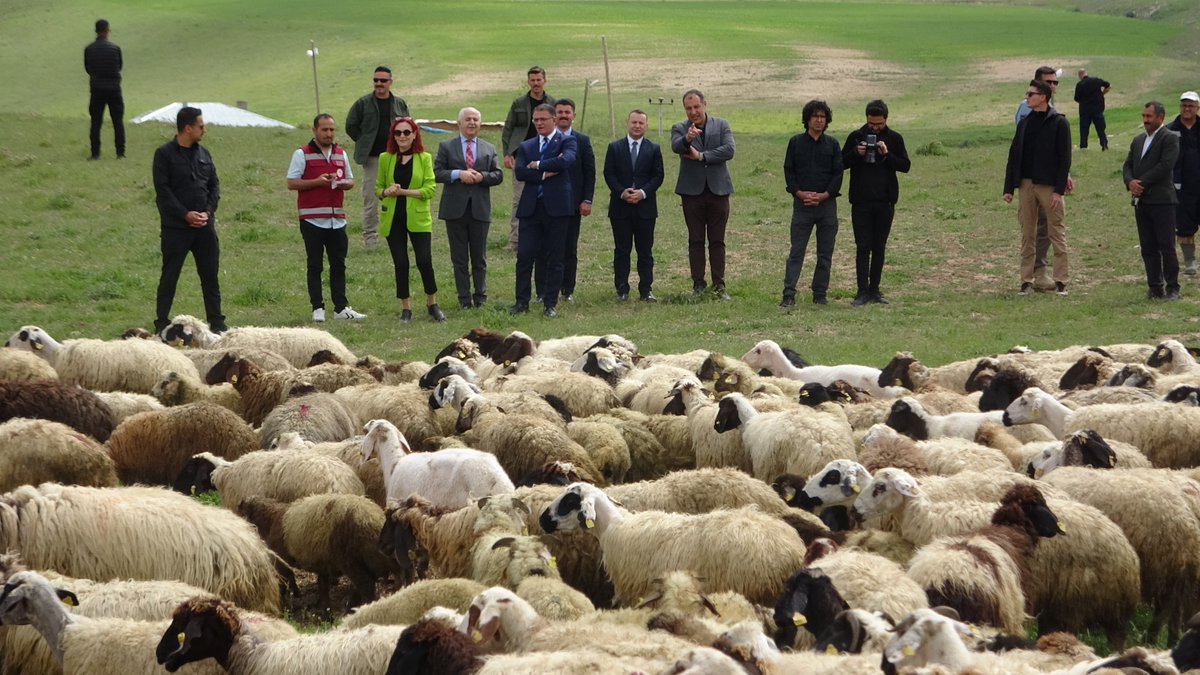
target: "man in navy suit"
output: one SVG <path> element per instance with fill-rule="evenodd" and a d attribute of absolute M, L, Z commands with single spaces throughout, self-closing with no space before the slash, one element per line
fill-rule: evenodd
<path fill-rule="evenodd" d="M 647 123 L 647 113 L 636 109 L 629 113 L 627 120 L 628 136 L 614 141 L 608 146 L 604 168 L 604 178 L 610 190 L 609 214 L 614 240 L 614 280 L 618 301 L 627 301 L 629 296 L 630 253 L 635 246 L 637 253 L 638 288 L 640 299 L 645 302 L 658 302 L 652 292 L 653 274 L 653 261 L 652 251 L 657 213 L 656 192 L 664 180 L 664 165 L 660 147 L 644 137 Z"/>
<path fill-rule="evenodd" d="M 560 98 L 554 103 L 556 127 L 561 134 L 575 138 L 578 146 L 577 160 L 568 171 L 575 207 L 569 219 L 565 241 L 561 293 L 563 300 L 573 303 L 573 294 L 575 289 L 578 263 L 577 249 L 582 217 L 590 216 L 595 185 L 595 157 L 590 138 L 586 135 L 572 128 L 575 117 L 575 104 L 570 98 Z M 535 283 L 539 291 L 544 291 L 540 263 L 535 270 Z"/>
<path fill-rule="evenodd" d="M 538 135 L 519 144 L 514 170 L 517 179 L 527 183 L 516 210 L 519 221 L 515 291 L 516 298 L 508 313 L 513 315 L 527 312 L 531 293 L 531 275 L 536 259 L 543 257 L 546 264 L 543 316 L 557 318 L 556 304 L 562 283 L 563 253 L 569 218 L 577 210 L 568 173 L 577 156 L 576 138 L 558 133 L 554 121 L 554 106 L 542 103 L 533 110 L 533 122 Z"/>

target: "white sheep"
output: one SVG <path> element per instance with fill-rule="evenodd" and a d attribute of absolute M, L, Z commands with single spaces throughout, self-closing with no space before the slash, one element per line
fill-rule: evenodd
<path fill-rule="evenodd" d="M 0 380 L 24 382 L 52 380 L 59 379 L 56 370 L 43 359 L 33 353 L 17 349 L 0 349 Z"/>
<path fill-rule="evenodd" d="M 182 605 L 177 609 L 156 650 L 157 660 L 173 672 L 182 665 L 213 658 L 231 675 L 324 675 L 335 672 L 344 675 L 376 675 L 385 672 L 391 654 L 404 627 L 373 625 L 358 629 L 300 636 L 289 640 L 266 642 L 256 631 L 253 626 L 241 620 L 238 608 L 222 600 L 196 599 Z"/>
<path fill-rule="evenodd" d="M 857 456 L 849 424 L 843 419 L 805 407 L 777 412 L 759 413 L 744 395 L 733 392 L 720 401 L 713 428 L 720 434 L 740 427 L 743 446 L 750 460 L 752 475 L 766 483 L 785 473 L 808 475 L 819 470 L 831 461 L 839 459 L 855 460 Z"/>
<path fill-rule="evenodd" d="M 676 382 L 671 394 L 680 396 L 685 410 L 695 456 L 696 468 L 735 467 L 749 473 L 752 468 L 750 459 L 744 448 L 741 435 L 720 434 L 714 427 L 715 420 L 718 410 L 713 394 L 702 386 L 696 377 L 689 376 Z"/>
<path fill-rule="evenodd" d="M 163 375 L 162 379 L 154 386 L 151 393 L 163 406 L 175 406 L 200 401 L 208 401 L 229 409 L 239 415 L 243 412 L 242 398 L 232 384 L 226 382 L 216 385 L 207 385 L 201 380 L 171 371 Z"/>
<path fill-rule="evenodd" d="M 454 415 L 452 411 L 435 411 L 430 408 L 428 392 L 419 388 L 414 382 L 400 385 L 366 384 L 339 388 L 335 393 L 355 415 L 357 423 L 361 426 L 374 419 L 391 421 L 410 443 L 419 447 L 429 439 L 450 435 L 444 431 L 442 419 L 447 418 L 453 429 Z"/>
<path fill-rule="evenodd" d="M 16 418 L 0 424 L 0 492 L 8 491 L 25 484 L 37 485 L 45 482 L 110 487 L 117 485 L 116 469 L 112 460 L 101 446 L 89 437 L 63 424 L 47 420 Z"/>
<path fill-rule="evenodd" d="M 488 587 L 466 578 L 444 578 L 420 580 L 374 602 L 358 607 L 341 621 L 341 629 L 358 629 L 372 624 L 404 626 L 415 623 L 434 607 L 441 606 L 457 612 L 466 612 L 474 597 Z"/>
<path fill-rule="evenodd" d="M 354 364 L 357 358 L 339 339 L 325 331 L 313 328 L 289 327 L 238 327 L 221 334 L 213 333 L 204 321 L 188 315 L 177 315 L 160 334 L 164 342 L 210 349 L 265 349 L 282 355 L 296 368 L 306 368 L 316 353 L 326 349 L 343 364 Z"/>
<path fill-rule="evenodd" d="M 60 344 L 38 326 L 24 326 L 7 341 L 6 346 L 32 352 L 44 359 L 54 368 L 62 382 L 81 386 L 94 391 L 121 391 L 149 394 L 163 372 L 174 370 L 199 378 L 199 373 L 187 357 L 163 344 L 146 340 L 126 340 L 106 341 L 91 339 L 66 340 Z"/>
<path fill-rule="evenodd" d="M 71 613 L 65 603 L 78 604 L 75 594 L 56 589 L 46 578 L 36 572 L 21 571 L 8 578 L 0 595 L 0 623 L 8 625 L 31 625 L 36 628 L 65 675 L 133 675 L 161 673 L 161 668 L 150 654 L 157 642 L 166 622 L 152 622 L 113 618 L 94 618 Z M 181 672 L 197 674 L 219 675 L 224 671 L 219 667 L 206 665 Z"/>
<path fill-rule="evenodd" d="M 978 432 L 980 425 L 986 422 L 1001 423 L 1004 415 L 1003 411 L 950 413 L 946 415 L 933 415 L 927 412 L 916 398 L 906 396 L 894 402 L 886 422 L 888 426 L 916 440 L 927 440 L 950 436 L 973 440 Z"/>
<path fill-rule="evenodd" d="M 331 393 L 315 392 L 299 396 L 293 396 L 282 402 L 264 417 L 258 431 L 260 448 L 270 448 L 281 433 L 297 432 L 310 442 L 338 442 L 354 437 L 359 427 L 355 415 L 343 399 Z"/>
<path fill-rule="evenodd" d="M 771 603 L 780 591 L 789 575 L 803 564 L 806 548 L 793 529 L 783 521 L 753 508 L 745 508 L 694 515 L 674 514 L 656 511 L 629 512 L 615 504 L 609 496 L 592 485 L 577 483 L 570 486 L 543 511 L 539 521 L 544 532 L 587 530 L 597 537 L 604 556 L 605 567 L 613 582 L 618 603 L 629 604 L 648 593 L 654 578 L 677 569 L 690 569 L 715 591 L 734 590 L 754 602 Z"/>
<path fill-rule="evenodd" d="M 893 398 L 908 391 L 898 387 L 884 386 L 879 385 L 880 369 L 871 367 L 852 364 L 829 366 L 816 365 L 799 368 L 791 363 L 777 343 L 771 340 L 762 340 L 742 357 L 742 361 L 753 368 L 767 368 L 777 377 L 829 385 L 838 380 L 842 380 L 857 388 L 863 389 L 873 396 L 883 398 Z"/>
<path fill-rule="evenodd" d="M 362 456 L 364 461 L 378 455 L 386 485 L 388 501 L 403 501 L 413 494 L 418 494 L 435 506 L 443 508 L 459 508 L 478 498 L 513 491 L 514 487 L 495 455 L 467 448 L 452 448 L 430 453 L 412 453 L 407 441 L 395 426 L 387 420 L 371 420 L 365 425 L 362 443 Z"/>
<path fill-rule="evenodd" d="M 45 483 L 39 487 L 23 486 L 0 497 L 0 548 L 16 550 L 31 568 L 52 568 L 71 576 L 93 578 L 177 579 L 209 590 L 248 608 L 268 612 L 278 612 L 279 593 L 272 556 L 251 525 L 225 509 L 203 505 L 190 498 L 163 489 L 143 487 L 95 488 Z"/>
<path fill-rule="evenodd" d="M 255 451 L 242 456 L 232 462 L 211 453 L 197 453 L 185 466 L 173 483 L 173 488 L 182 494 L 198 493 L 216 489 L 225 508 L 235 511 L 246 498 L 257 495 L 284 502 L 293 502 L 310 495 L 331 493 L 364 496 L 365 488 L 353 469 L 335 457 L 309 450 L 281 451 Z"/>
<path fill-rule="evenodd" d="M 484 391 L 507 392 L 528 392 L 546 396 L 557 396 L 574 417 L 583 417 L 606 412 L 612 408 L 619 406 L 620 402 L 613 390 L 605 381 L 585 374 L 572 372 L 568 370 L 530 373 L 526 369 L 515 374 L 495 377 L 483 383 Z"/>
<path fill-rule="evenodd" d="M 886 425 L 876 424 L 870 428 L 863 437 L 863 449 L 859 456 L 864 464 L 875 469 L 889 467 L 902 468 L 914 473 L 910 466 L 920 466 L 924 474 L 948 475 L 965 471 L 1009 470 L 1015 468 L 1012 459 L 1002 451 L 960 437 L 945 437 L 920 441 L 915 441 Z"/>

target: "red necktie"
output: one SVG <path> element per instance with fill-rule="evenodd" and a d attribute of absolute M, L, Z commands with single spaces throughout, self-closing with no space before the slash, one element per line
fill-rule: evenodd
<path fill-rule="evenodd" d="M 466 148 L 465 161 L 467 169 L 473 169 L 474 162 L 473 139 L 468 139 L 466 143 Z"/>

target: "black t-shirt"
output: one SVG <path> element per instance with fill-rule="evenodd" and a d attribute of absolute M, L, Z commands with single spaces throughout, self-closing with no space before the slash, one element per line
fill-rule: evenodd
<path fill-rule="evenodd" d="M 389 129 L 392 121 L 392 96 L 390 95 L 385 99 L 375 98 L 378 115 L 378 126 L 376 135 L 369 156 L 373 157 L 377 157 L 387 150 L 388 136 Z"/>
<path fill-rule="evenodd" d="M 402 162 L 402 156 L 397 156 L 396 162 L 393 174 L 393 181 L 405 189 L 410 189 L 413 173 L 413 158 L 407 163 Z M 393 218 L 393 231 L 404 231 L 407 226 L 407 215 L 406 206 L 407 196 L 397 196 L 395 204 Z"/>
<path fill-rule="evenodd" d="M 533 109 L 545 101 L 544 94 L 542 99 L 534 99 L 531 94 L 526 94 L 530 101 L 530 119 L 524 140 L 527 140 L 537 135 L 537 132 L 533 122 Z"/>
<path fill-rule="evenodd" d="M 1035 150 L 1040 132 L 1047 119 L 1047 111 L 1031 111 L 1025 122 L 1026 126 L 1023 139 L 1020 178 L 1033 178 L 1033 168 L 1035 161 Z"/>

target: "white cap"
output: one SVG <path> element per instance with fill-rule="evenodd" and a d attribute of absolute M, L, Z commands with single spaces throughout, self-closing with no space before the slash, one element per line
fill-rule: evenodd
<path fill-rule="evenodd" d="M 1195 91 L 1185 91 L 1180 97 L 1181 102 L 1185 100 L 1200 103 L 1200 95 Z"/>

